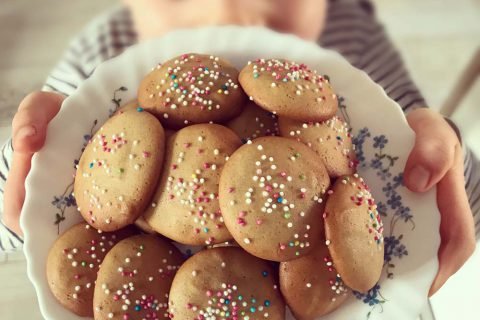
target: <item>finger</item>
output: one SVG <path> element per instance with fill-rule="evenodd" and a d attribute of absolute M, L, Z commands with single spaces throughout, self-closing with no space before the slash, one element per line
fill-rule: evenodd
<path fill-rule="evenodd" d="M 465 190 L 463 167 L 463 155 L 459 147 L 455 157 L 455 165 L 437 185 L 437 202 L 441 217 L 440 231 L 442 242 L 438 252 L 439 264 L 439 269 L 436 277 L 430 289 L 429 296 L 433 295 L 464 263 L 471 255 L 475 248 L 475 242 L 474 221 Z"/>
<path fill-rule="evenodd" d="M 454 131 L 444 119 L 439 114 L 427 109 L 420 109 L 412 112 L 407 118 L 409 124 L 416 134 L 415 145 L 408 158 L 405 168 L 405 185 L 411 190 L 415 192 L 425 192 L 440 181 L 453 164 L 454 158 L 455 148 L 459 143 L 458 139 Z"/>
<path fill-rule="evenodd" d="M 3 219 L 6 226 L 17 234 L 22 235 L 22 232 L 19 223 L 20 214 L 25 198 L 25 189 L 24 182 L 30 170 L 32 154 L 14 152 L 12 164 L 5 186 L 4 193 L 4 214 Z"/>
<path fill-rule="evenodd" d="M 45 139 L 47 126 L 53 117 L 57 114 L 64 99 L 63 95 L 47 92 L 34 92 L 25 97 L 21 103 L 12 123 L 12 134 L 14 151 L 22 153 L 33 153 L 37 151 L 43 146 Z"/>

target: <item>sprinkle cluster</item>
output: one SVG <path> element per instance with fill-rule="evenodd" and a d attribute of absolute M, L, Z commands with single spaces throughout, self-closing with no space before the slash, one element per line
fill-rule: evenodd
<path fill-rule="evenodd" d="M 341 278 L 340 274 L 338 274 L 333 266 L 333 262 L 330 256 L 326 255 L 323 260 L 326 266 L 328 271 L 334 275 L 328 280 L 328 284 L 333 293 L 338 296 L 338 295 L 342 295 L 347 293 L 348 289 L 347 288 L 344 284 Z M 336 301 L 336 297 L 335 296 L 331 298 L 332 302 Z"/>
<path fill-rule="evenodd" d="M 251 319 L 255 319 L 259 317 L 268 318 L 269 316 L 267 309 L 272 303 L 267 299 L 259 302 L 253 295 L 244 296 L 238 293 L 238 287 L 235 285 L 222 283 L 221 288 L 216 290 L 207 290 L 205 294 L 209 306 L 203 309 L 200 309 L 196 306 L 191 304 L 187 304 L 187 309 L 190 309 L 195 312 L 198 312 L 198 316 L 194 319 L 205 320 L 224 319 L 235 320 L 242 319 L 246 320 Z"/>
<path fill-rule="evenodd" d="M 272 80 L 270 87 L 273 91 L 284 83 L 296 83 L 294 90 L 294 94 L 299 97 L 308 91 L 314 93 L 315 98 L 315 102 L 321 102 L 331 98 L 331 99 L 337 99 L 336 95 L 332 93 L 328 93 L 324 90 L 324 85 L 329 85 L 327 78 L 316 74 L 316 71 L 312 71 L 304 64 L 296 64 L 298 63 L 283 60 L 271 59 L 258 59 L 253 61 L 249 61 L 247 65 L 251 65 L 253 69 L 252 76 L 254 79 L 258 79 L 266 75 Z M 331 94 L 330 98 L 326 95 Z M 254 100 L 251 96 L 250 100 Z"/>
<path fill-rule="evenodd" d="M 265 219 L 282 219 L 286 229 L 291 229 L 297 224 L 296 229 L 303 229 L 302 234 L 294 233 L 293 238 L 286 242 L 277 244 L 280 250 L 292 249 L 295 250 L 295 255 L 299 256 L 301 249 L 309 247 L 310 243 L 308 239 L 311 226 L 302 222 L 302 218 L 306 215 L 304 211 L 298 210 L 295 205 L 295 201 L 314 201 L 320 203 L 322 202 L 322 194 L 312 194 L 312 191 L 301 185 L 306 177 L 304 173 L 297 176 L 290 173 L 290 170 L 278 167 L 274 157 L 265 153 L 263 146 L 260 144 L 255 147 L 259 155 L 255 163 L 255 173 L 251 178 L 252 184 L 247 189 L 245 193 L 235 200 L 230 200 L 230 205 L 235 206 L 239 202 L 242 207 L 247 209 L 238 211 L 236 223 L 242 228 L 250 223 L 253 223 L 261 227 Z M 249 207 L 253 205 L 257 207 L 261 205 L 259 210 L 264 214 L 264 218 L 259 217 L 252 221 L 247 221 L 248 215 Z M 302 156 L 296 152 L 288 156 L 294 167 L 295 161 Z M 246 237 L 242 240 L 246 244 L 252 243 L 252 239 Z M 235 192 L 235 188 L 231 187 L 228 191 L 231 193 Z M 247 144 L 251 144 L 250 140 Z"/>
<path fill-rule="evenodd" d="M 246 295 L 241 293 L 237 285 L 228 283 L 222 283 L 219 288 L 208 289 L 204 292 L 208 307 L 202 307 L 192 303 L 186 303 L 185 308 L 198 314 L 194 319 L 199 320 L 213 320 L 217 319 L 228 320 L 246 320 L 264 318 L 269 318 L 268 308 L 273 304 L 268 298 L 262 299 L 258 299 L 251 293 Z M 269 272 L 265 270 L 261 272 L 264 279 L 269 276 Z M 196 276 L 197 272 L 193 270 L 192 276 Z M 225 268 L 225 263 L 222 261 L 222 268 Z M 274 289 L 277 289 L 275 285 Z M 170 316 L 173 318 L 173 314 Z"/>
<path fill-rule="evenodd" d="M 140 140 L 135 140 L 131 141 L 126 138 L 126 133 L 123 131 L 109 135 L 103 133 L 105 127 L 101 127 L 99 132 L 89 142 L 89 146 L 93 152 L 93 159 L 86 161 L 87 165 L 81 172 L 81 176 L 84 180 L 88 180 L 90 187 L 84 188 L 83 195 L 88 200 L 88 207 L 83 209 L 87 213 L 86 217 L 91 224 L 95 224 L 98 218 L 95 211 L 100 212 L 105 209 L 110 210 L 114 208 L 122 212 L 126 207 L 123 203 L 126 197 L 122 195 L 117 195 L 113 198 L 108 196 L 109 191 L 108 187 L 102 184 L 102 179 L 96 180 L 97 170 L 102 170 L 105 176 L 112 178 L 123 178 L 129 170 L 139 171 L 145 164 L 151 156 L 151 151 L 142 149 Z M 127 161 L 121 161 L 123 155 L 116 155 L 121 149 L 125 149 L 124 153 L 128 152 Z M 102 223 L 111 224 L 113 217 L 103 217 Z M 112 159 L 116 159 L 119 165 L 115 166 L 111 165 Z M 83 211 L 79 205 L 78 211 Z M 110 201 L 103 201 L 108 197 Z M 79 169 L 78 164 L 75 168 Z"/>
<path fill-rule="evenodd" d="M 223 71 L 224 69 L 219 63 L 219 58 L 214 56 L 203 57 L 193 54 L 185 54 L 173 61 L 172 66 L 167 67 L 164 65 L 165 72 L 150 91 L 149 99 L 159 99 L 163 108 L 171 110 L 175 110 L 181 108 L 195 108 L 206 111 L 219 110 L 221 106 L 218 100 L 220 96 L 228 96 L 232 90 L 238 90 L 239 88 L 235 75 L 231 75 Z M 168 112 L 164 112 L 162 117 L 169 118 Z M 209 68 L 204 61 L 207 59 L 208 65 L 213 65 Z M 185 124 L 188 124 L 188 120 L 185 120 Z M 161 68 L 160 64 L 157 69 Z"/>
<path fill-rule="evenodd" d="M 263 121 L 259 117 L 255 117 L 255 121 L 256 125 L 261 129 L 254 130 L 256 131 L 252 134 L 251 139 L 254 139 L 261 136 L 265 135 L 269 136 L 270 135 L 278 135 L 278 127 L 277 116 L 272 113 L 268 113 L 268 117 L 272 118 L 273 124 L 273 129 L 269 127 L 265 128 L 265 125 Z M 264 133 L 261 133 L 263 129 Z"/>
<path fill-rule="evenodd" d="M 94 279 L 96 278 L 96 274 L 105 255 L 117 242 L 119 240 L 115 234 L 106 234 L 98 230 L 98 239 L 92 239 L 86 243 L 86 247 L 82 248 L 72 247 L 74 248 L 64 248 L 62 252 L 66 259 L 70 262 L 71 266 L 75 271 L 73 276 L 75 285 L 72 289 L 70 296 L 74 299 L 77 300 L 82 293 L 92 290 L 94 286 Z M 85 229 L 91 229 L 90 225 L 86 224 Z"/>
<path fill-rule="evenodd" d="M 364 181 L 358 174 L 354 174 L 354 179 L 347 177 L 342 177 L 342 184 L 350 184 L 356 189 L 356 193 L 350 196 L 350 200 L 357 206 L 365 205 L 368 207 L 369 221 L 365 226 L 368 230 L 369 234 L 371 234 L 376 244 L 382 247 L 384 239 L 383 234 L 384 227 L 379 213 L 378 213 L 376 204 L 368 186 Z"/>
<path fill-rule="evenodd" d="M 212 234 L 211 228 L 220 229 L 224 227 L 224 222 L 218 204 L 218 191 L 215 187 L 218 183 L 211 183 L 210 178 L 217 176 L 223 161 L 215 162 L 214 160 L 202 162 L 201 166 L 191 171 L 191 174 L 186 176 L 180 176 L 176 174 L 182 164 L 184 163 L 187 153 L 193 157 L 201 157 L 205 159 L 213 159 L 228 160 L 228 156 L 225 156 L 221 150 L 217 149 L 212 150 L 206 142 L 206 136 L 199 135 L 195 142 L 187 142 L 183 144 L 180 152 L 174 156 L 165 188 L 168 194 L 168 200 L 175 200 L 185 207 L 191 217 L 194 227 L 192 231 L 194 235 L 203 234 Z M 208 246 L 216 240 L 212 235 L 205 242 Z"/>
<path fill-rule="evenodd" d="M 122 311 L 118 314 L 105 309 L 108 318 L 120 318 L 124 320 L 135 319 L 148 319 L 156 320 L 170 316 L 168 315 L 168 292 L 162 297 L 157 297 L 152 294 L 145 294 L 149 288 L 153 288 L 155 285 L 153 281 L 168 278 L 172 278 L 179 266 L 169 264 L 166 258 L 162 259 L 162 266 L 153 274 L 144 274 L 136 268 L 132 266 L 134 259 L 142 257 L 145 249 L 145 245 L 139 245 L 136 249 L 136 253 L 130 257 L 126 257 L 121 265 L 117 268 L 116 272 L 121 276 L 122 282 L 119 287 L 114 288 L 106 283 L 101 283 L 101 288 L 107 298 L 112 300 L 114 305 L 120 302 Z M 140 292 L 135 292 L 136 286 L 139 282 L 147 283 L 147 289 Z M 102 311 L 103 307 L 96 306 L 96 311 Z M 174 251 L 169 251 L 170 256 Z"/>
<path fill-rule="evenodd" d="M 334 150 L 342 154 L 348 161 L 348 168 L 357 168 L 358 162 L 354 156 L 355 152 L 355 146 L 352 141 L 352 136 L 348 124 L 335 115 L 334 117 L 322 122 L 310 122 L 304 123 L 298 128 L 289 131 L 289 136 L 296 137 L 296 141 L 303 142 L 308 146 L 311 147 L 315 145 L 322 145 L 334 141 L 335 145 Z M 313 141 L 306 141 L 305 137 L 302 133 L 310 129 L 312 131 L 317 133 Z M 315 128 L 325 127 L 329 129 L 330 133 L 323 132 L 323 130 L 314 131 Z"/>
<path fill-rule="evenodd" d="M 228 125 L 231 128 L 241 137 L 242 143 L 246 143 L 248 140 L 252 140 L 259 137 L 268 136 L 275 136 L 279 135 L 278 121 L 278 117 L 274 114 L 263 109 L 253 103 L 248 103 L 245 107 L 241 115 L 231 121 Z"/>

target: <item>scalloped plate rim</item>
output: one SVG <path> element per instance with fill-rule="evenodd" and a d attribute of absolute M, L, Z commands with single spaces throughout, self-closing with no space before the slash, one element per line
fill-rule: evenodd
<path fill-rule="evenodd" d="M 303 46 L 304 50 L 308 48 L 314 51 L 321 52 L 357 77 L 362 79 L 360 86 L 368 87 L 373 96 L 381 97 L 385 102 L 395 106 L 395 111 L 391 110 L 397 119 L 398 129 L 406 135 L 405 139 L 410 141 L 410 146 L 415 136 L 407 123 L 400 106 L 389 98 L 380 86 L 372 81 L 365 72 L 351 67 L 340 54 L 320 47 L 313 43 L 307 43 L 292 35 L 281 35 L 263 28 L 253 27 L 246 27 L 227 26 L 225 27 L 207 27 L 193 30 L 187 29 L 174 31 L 159 39 L 155 39 L 126 49 L 122 54 L 98 66 L 92 76 L 88 79 L 70 96 L 64 102 L 58 117 L 52 121 L 56 122 L 69 115 L 68 111 L 74 107 L 76 101 L 82 99 L 81 95 L 88 90 L 88 86 L 92 86 L 98 78 L 109 72 L 115 73 L 111 69 L 122 61 L 140 54 L 146 54 L 147 49 L 160 46 L 164 43 L 173 42 L 175 45 L 175 39 L 179 38 L 193 39 L 212 36 L 225 37 L 237 35 L 239 39 L 245 39 L 263 46 L 258 38 L 270 39 L 287 43 L 293 43 Z M 51 307 L 47 305 L 43 295 L 48 288 L 46 281 L 40 282 L 42 266 L 36 263 L 38 252 L 33 252 L 36 243 L 30 233 L 34 226 L 35 219 L 27 220 L 34 212 L 33 204 L 39 201 L 37 192 L 31 192 L 41 181 L 45 179 L 39 169 L 44 165 L 42 156 L 48 154 L 44 150 L 33 157 L 31 172 L 28 176 L 25 184 L 27 193 L 21 216 L 21 228 L 25 230 L 24 245 L 25 254 L 27 259 L 27 269 L 28 277 L 35 287 L 41 311 L 44 316 L 52 315 Z M 440 241 L 438 236 L 432 239 L 432 250 L 435 250 L 435 257 L 431 259 L 431 269 L 429 275 L 432 280 L 438 269 L 438 262 L 436 255 Z M 439 227 L 439 215 L 437 207 L 433 202 L 430 209 L 436 213 L 432 218 L 431 225 Z M 422 196 L 425 199 L 432 200 L 436 190 L 433 190 Z M 48 137 L 52 134 L 50 129 L 47 133 L 47 141 L 44 149 L 50 148 Z M 287 45 L 283 45 L 287 49 L 291 49 Z M 71 318 L 77 318 L 73 313 Z"/>

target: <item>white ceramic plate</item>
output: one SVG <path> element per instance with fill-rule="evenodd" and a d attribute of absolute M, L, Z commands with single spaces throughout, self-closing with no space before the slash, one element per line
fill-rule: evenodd
<path fill-rule="evenodd" d="M 134 99 L 141 79 L 156 64 L 177 55 L 187 52 L 209 53 L 227 58 L 240 68 L 248 61 L 260 57 L 277 57 L 302 62 L 330 77 L 335 90 L 342 97 L 340 113 L 352 126 L 361 163 L 359 171 L 369 184 L 383 214 L 385 229 L 385 262 L 384 273 L 377 286 L 365 295 L 353 294 L 345 305 L 323 319 L 415 319 L 426 300 L 427 293 L 438 267 L 436 255 L 440 240 L 438 230 L 440 218 L 435 199 L 435 190 L 422 195 L 410 193 L 401 183 L 401 174 L 414 141 L 414 134 L 408 126 L 400 107 L 385 94 L 381 87 L 374 83 L 365 73 L 354 68 L 338 54 L 292 36 L 278 34 L 261 28 L 217 27 L 173 32 L 160 39 L 133 47 L 118 57 L 99 66 L 91 77 L 65 101 L 59 113 L 49 126 L 45 146 L 33 159 L 32 168 L 26 182 L 26 199 L 20 222 L 25 233 L 25 251 L 28 263 L 28 274 L 36 289 L 41 311 L 46 319 L 80 319 L 59 305 L 49 290 L 45 274 L 45 267 L 48 250 L 59 234 L 81 219 L 75 208 L 71 193 L 75 159 L 79 158 L 85 142 L 120 104 Z"/>

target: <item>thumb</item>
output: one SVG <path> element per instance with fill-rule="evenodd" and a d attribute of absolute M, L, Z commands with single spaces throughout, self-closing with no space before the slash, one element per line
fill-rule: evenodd
<path fill-rule="evenodd" d="M 42 147 L 44 143 L 48 124 L 58 112 L 65 97 L 56 93 L 46 92 L 35 92 L 26 96 L 22 101 L 12 122 L 12 136 L 14 151 L 20 153 L 31 154 L 37 151 Z"/>
<path fill-rule="evenodd" d="M 418 109 L 407 115 L 407 121 L 416 134 L 415 145 L 408 158 L 405 168 L 405 185 L 411 190 L 415 192 L 424 192 L 430 189 L 434 185 L 438 183 L 452 166 L 454 161 L 455 149 L 459 144 L 458 138 L 453 130 L 440 114 L 428 109 Z"/>
<path fill-rule="evenodd" d="M 429 296 L 433 295 L 465 262 L 472 254 L 475 249 L 475 234 L 474 221 L 465 190 L 465 186 L 463 160 L 463 154 L 460 147 L 456 151 L 454 165 L 437 185 L 437 202 L 441 217 L 440 232 L 442 241 L 438 252 L 439 264 L 439 269 L 436 277 L 430 289 Z"/>
<path fill-rule="evenodd" d="M 20 104 L 18 111 L 13 120 L 12 125 L 12 136 L 14 149 L 12 166 L 8 175 L 4 192 L 4 211 L 3 222 L 13 231 L 20 235 L 22 234 L 19 224 L 19 218 L 25 196 L 25 179 L 29 172 L 32 154 L 42 147 L 45 141 L 46 129 L 49 122 L 58 112 L 64 97 L 55 93 L 41 92 L 36 92 L 28 95 Z"/>

